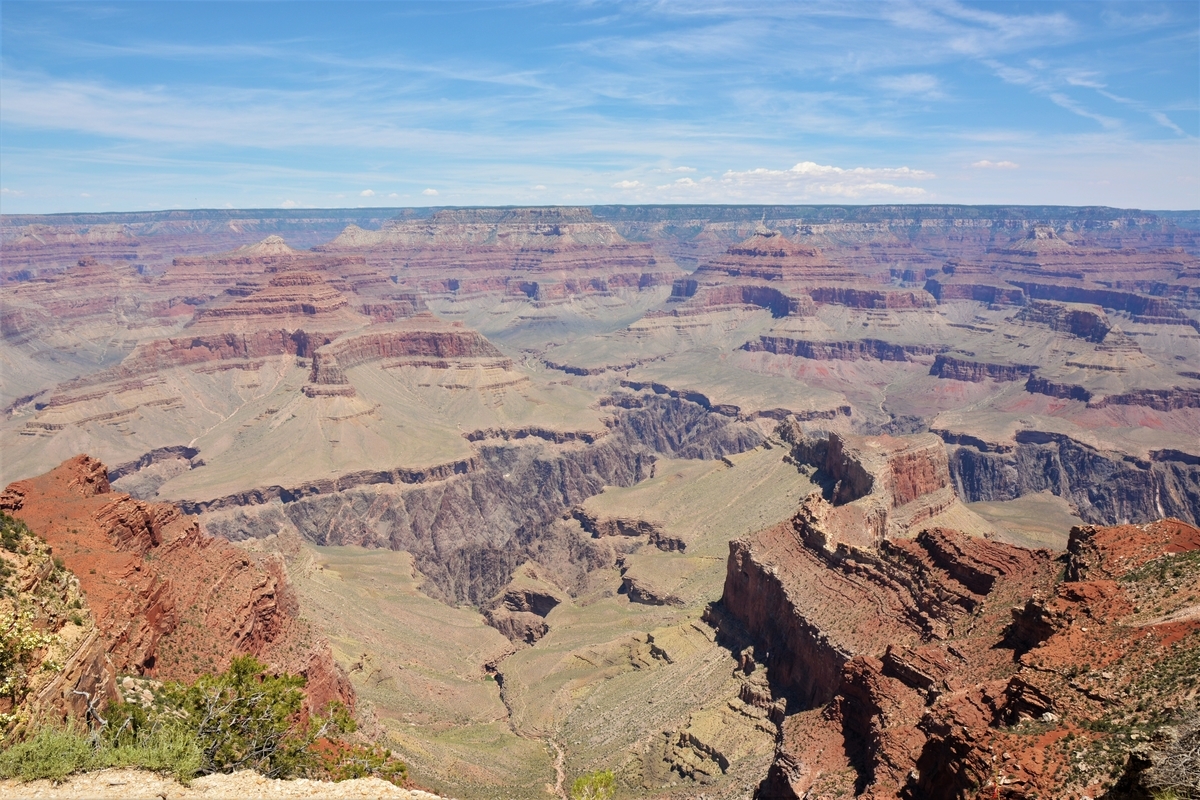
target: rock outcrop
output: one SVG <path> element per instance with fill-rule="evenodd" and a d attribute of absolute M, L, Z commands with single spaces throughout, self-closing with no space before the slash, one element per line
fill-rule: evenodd
<path fill-rule="evenodd" d="M 0 506 L 45 538 L 79 580 L 79 586 L 94 616 L 104 654 L 117 674 L 147 675 L 160 679 L 191 680 L 202 673 L 224 670 L 233 655 L 251 653 L 278 668 L 306 676 L 309 706 L 315 710 L 333 699 L 353 705 L 353 690 L 333 662 L 327 644 L 317 639 L 302 620 L 279 560 L 258 558 L 222 540 L 202 533 L 197 522 L 170 505 L 145 503 L 110 491 L 105 465 L 86 456 L 77 456 L 41 477 L 11 483 L 0 497 Z"/>
<path fill-rule="evenodd" d="M 676 315 L 702 312 L 733 307 L 755 307 L 769 310 L 774 317 L 805 316 L 813 314 L 816 308 L 808 295 L 791 296 L 773 287 L 754 284 L 723 284 L 702 286 L 695 278 L 675 280 L 668 301 L 686 304 L 669 312 Z"/>
<path fill-rule="evenodd" d="M 729 276 L 766 280 L 809 281 L 836 281 L 845 279 L 849 272 L 827 258 L 819 249 L 798 244 L 787 238 L 779 231 L 760 225 L 749 238 L 729 248 L 724 255 L 710 260 L 697 271 L 697 277 L 714 273 L 723 273 Z"/>
<path fill-rule="evenodd" d="M 1044 325 L 1055 331 L 1068 333 L 1075 337 L 1096 343 L 1103 341 L 1112 327 L 1103 311 L 1097 306 L 1076 306 L 1046 301 L 1035 300 L 1031 302 L 1016 315 L 1015 319 L 1028 323 Z"/>
<path fill-rule="evenodd" d="M 1012 445 L 993 445 L 983 441 L 956 441 L 949 455 L 950 469 L 959 494 L 968 502 L 1012 499 L 1046 490 L 1069 500 L 1083 520 L 1099 525 L 1116 521 L 1146 522 L 1167 515 L 1200 524 L 1200 458 L 1178 450 L 1155 450 L 1148 460 L 1105 451 L 1063 434 L 1030 430 L 1017 431 Z M 950 441 L 956 437 L 942 434 Z"/>
<path fill-rule="evenodd" d="M 914 356 L 935 356 L 944 348 L 934 345 L 896 344 L 877 339 L 865 339 L 846 341 L 829 341 L 807 340 L 775 335 L 761 335 L 758 341 L 747 342 L 742 349 L 753 352 L 760 351 L 781 355 L 788 355 L 815 360 L 847 360 L 912 361 Z"/>
<path fill-rule="evenodd" d="M 311 382 L 315 384 L 337 384 L 346 382 L 343 370 L 369 362 L 386 361 L 404 362 L 438 360 L 485 359 L 501 366 L 511 366 L 512 362 L 476 331 L 464 328 L 461 323 L 444 323 L 429 315 L 386 326 L 379 326 L 339 338 L 317 349 L 313 354 Z"/>
<path fill-rule="evenodd" d="M 647 243 L 626 241 L 610 223 L 597 220 L 588 208 L 520 208 L 512 209 L 440 209 L 428 219 L 397 219 L 373 231 L 350 225 L 336 239 L 315 249 L 325 254 L 365 253 L 372 262 L 401 262 L 404 267 L 403 281 L 428 293 L 461 296 L 483 293 L 523 296 L 539 302 L 559 302 L 580 294 L 604 294 L 621 288 L 641 289 L 670 284 L 683 273 L 674 263 Z"/>
<path fill-rule="evenodd" d="M 516 570 L 508 585 L 488 602 L 484 610 L 485 621 L 515 643 L 533 644 L 549 632 L 549 626 L 545 620 L 548 614 L 564 600 L 564 593 L 540 575 L 536 566 L 530 563 Z"/>
<path fill-rule="evenodd" d="M 789 701 L 775 761 L 757 796 L 768 798 L 844 796 L 954 799 L 987 796 L 1014 798 L 1061 796 L 1069 790 L 1095 796 L 1116 782 L 1133 738 L 1189 707 L 1194 677 L 1182 666 L 1200 657 L 1200 621 L 1191 594 L 1200 583 L 1195 555 L 1200 549 L 1200 530 L 1175 520 L 1112 528 L 1077 527 L 1071 533 L 1064 576 L 1050 553 L 987 541 L 947 529 L 926 529 L 909 539 L 883 539 L 875 548 L 843 544 L 832 552 L 804 530 L 815 523 L 803 507 L 793 522 L 732 543 L 723 607 L 746 627 L 768 666 L 774 694 Z M 1093 732 L 1075 744 L 1070 739 L 1087 729 Z"/>
<path fill-rule="evenodd" d="M 938 354 L 929 373 L 941 378 L 973 382 L 980 382 L 984 380 L 1011 381 L 1026 379 L 1034 373 L 1037 368 L 1035 365 L 994 363 L 977 361 L 946 354 Z"/>
<path fill-rule="evenodd" d="M 683 399 L 649 396 L 641 407 L 623 410 L 611 423 L 608 434 L 589 443 L 575 439 L 559 445 L 536 437 L 480 445 L 476 459 L 450 464 L 430 472 L 379 471 L 286 489 L 270 487 L 216 500 L 182 504 L 190 512 L 223 511 L 205 519 L 209 530 L 234 540 L 265 536 L 291 526 L 307 539 L 321 545 L 359 544 L 409 551 L 426 580 L 425 592 L 452 603 L 488 604 L 511 580 L 514 570 L 525 561 L 536 561 L 542 547 L 566 547 L 569 560 L 588 561 L 592 553 L 579 550 L 578 543 L 560 542 L 556 522 L 582 501 L 609 486 L 628 486 L 649 476 L 657 456 L 714 459 L 755 447 L 763 439 L 756 429 Z"/>

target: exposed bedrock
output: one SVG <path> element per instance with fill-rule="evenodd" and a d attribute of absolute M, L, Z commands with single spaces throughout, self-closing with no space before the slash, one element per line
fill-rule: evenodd
<path fill-rule="evenodd" d="M 697 280 L 690 278 L 682 278 L 674 281 L 669 301 L 680 301 L 695 297 L 692 304 L 706 307 L 717 307 L 733 305 L 744 305 L 755 306 L 768 310 L 777 318 L 789 316 L 807 316 L 815 313 L 815 306 L 808 295 L 790 296 L 772 287 L 757 285 L 729 285 L 701 287 Z"/>
<path fill-rule="evenodd" d="M 988 379 L 999 381 L 1014 381 L 1023 379 L 1033 374 L 1036 369 L 1036 365 L 1014 364 L 1004 364 L 974 361 L 943 354 L 939 354 L 930 370 L 930 374 L 940 378 L 974 382 L 978 383 Z"/>
<path fill-rule="evenodd" d="M 820 303 L 842 305 L 856 308 L 900 310 L 930 308 L 936 305 L 934 297 L 924 290 L 885 290 L 863 289 L 838 286 L 813 288 L 810 292 L 813 302 Z"/>
<path fill-rule="evenodd" d="M 944 445 L 935 434 L 898 437 L 886 435 L 868 437 L 831 434 L 826 438 L 800 436 L 796 425 L 783 424 L 778 429 L 785 439 L 793 444 L 792 459 L 816 468 L 813 478 L 823 489 L 822 495 L 810 497 L 801 506 L 794 520 L 796 532 L 810 545 L 831 552 L 845 546 L 878 547 L 885 537 L 907 536 L 914 526 L 946 510 L 956 502 Z"/>
<path fill-rule="evenodd" d="M 758 342 L 750 341 L 743 345 L 742 349 L 753 352 L 764 351 L 779 355 L 787 355 L 817 360 L 848 360 L 912 361 L 914 355 L 931 356 L 943 351 L 945 347 L 932 345 L 896 344 L 876 339 L 866 339 L 843 341 L 823 341 L 796 339 L 779 336 L 761 335 Z"/>
<path fill-rule="evenodd" d="M 1200 518 L 1200 457 L 1173 450 L 1153 451 L 1150 460 L 1101 451 L 1063 435 L 1031 431 L 1017 432 L 1015 445 L 996 448 L 983 442 L 961 443 L 951 449 L 948 463 L 959 494 L 966 502 L 1007 500 L 1047 490 L 1072 502 L 1082 520 L 1095 524 L 1139 523 L 1169 515 L 1195 524 Z"/>
<path fill-rule="evenodd" d="M 818 707 L 832 700 L 841 685 L 843 666 L 858 654 L 882 654 L 890 647 L 917 647 L 921 642 L 947 639 L 956 622 L 976 611 L 1001 579 L 1031 568 L 1033 563 L 1050 556 L 968 536 L 958 531 L 937 528 L 924 530 L 914 538 L 885 541 L 878 550 L 845 546 L 832 553 L 809 543 L 798 529 L 812 522 L 799 516 L 790 523 L 732 543 L 722 604 L 731 615 L 745 626 L 768 665 L 773 686 L 789 700 L 789 712 Z"/>
<path fill-rule="evenodd" d="M 207 363 L 239 359 L 251 359 L 282 355 L 310 357 L 317 348 L 333 340 L 338 334 L 321 332 L 311 334 L 303 330 L 267 330 L 248 333 L 208 333 L 158 340 L 139 345 L 122 363 L 112 368 L 71 380 L 57 387 L 55 396 L 50 398 L 46 405 L 66 404 L 80 399 L 71 391 L 104 383 L 131 379 L 179 366 L 202 365 Z"/>
<path fill-rule="evenodd" d="M 550 630 L 544 618 L 563 600 L 555 593 L 546 589 L 519 588 L 511 586 L 491 601 L 490 606 L 484 611 L 485 621 L 512 641 L 533 644 Z"/>
<path fill-rule="evenodd" d="M 1087 403 L 1090 408 L 1101 408 L 1118 405 L 1142 406 L 1165 412 L 1188 408 L 1200 408 L 1200 390 L 1176 386 L 1168 388 L 1154 389 L 1138 389 L 1117 394 L 1096 396 L 1092 391 L 1081 385 L 1057 382 L 1035 375 L 1030 376 L 1025 387 L 1027 392 L 1046 395 L 1062 399 L 1078 400 Z"/>
<path fill-rule="evenodd" d="M 1089 403 L 1089 407 L 1100 408 L 1112 405 L 1134 405 L 1145 406 L 1160 411 L 1170 411 L 1179 409 L 1200 407 L 1200 389 L 1190 389 L 1177 387 L 1162 389 L 1143 389 L 1117 394 L 1109 395 Z"/>
<path fill-rule="evenodd" d="M 958 300 L 966 300 L 998 305 L 1024 305 L 1026 301 L 1024 291 L 1019 288 L 982 282 L 953 281 L 931 278 L 924 284 L 924 289 L 940 303 Z"/>
<path fill-rule="evenodd" d="M 338 384 L 346 382 L 343 370 L 362 364 L 386 359 L 420 357 L 443 359 L 486 357 L 496 359 L 504 359 L 502 353 L 476 331 L 461 327 L 441 326 L 434 324 L 425 329 L 399 329 L 363 332 L 343 337 L 314 351 L 311 380 L 314 384 Z"/>
<path fill-rule="evenodd" d="M 803 411 L 795 411 L 783 408 L 760 409 L 752 412 L 743 412 L 740 406 L 727 403 L 714 403 L 704 394 L 696 390 L 674 389 L 664 384 L 651 381 L 634 381 L 621 379 L 620 386 L 639 392 L 649 390 L 658 395 L 687 401 L 717 414 L 745 421 L 760 419 L 784 420 L 790 417 L 799 420 L 834 419 L 840 416 L 848 417 L 852 415 L 852 407 L 848 405 L 822 409 Z M 621 405 L 632 401 L 627 398 L 614 398 L 601 399 L 601 405 Z M 682 455 L 686 458 L 710 458 L 705 455 Z M 639 402 L 635 398 L 632 402 Z"/>
<path fill-rule="evenodd" d="M 881 450 L 890 460 L 906 450 L 870 440 L 823 443 L 810 439 L 799 441 L 792 453 L 833 473 L 850 461 L 872 469 L 868 494 L 839 504 L 811 495 L 792 521 L 732 542 L 722 606 L 725 614 L 742 624 L 767 667 L 773 693 L 787 701 L 774 763 L 755 796 L 763 798 L 858 797 L 961 800 L 984 795 L 1019 799 L 1067 795 L 1064 786 L 1088 787 L 1121 766 L 1109 756 L 1110 747 L 1121 753 L 1123 735 L 1093 723 L 1135 713 L 1166 717 L 1188 694 L 1191 683 L 1157 679 L 1151 690 L 1158 704 L 1135 688 L 1169 652 L 1174 659 L 1195 651 L 1194 574 L 1176 568 L 1174 584 L 1164 585 L 1167 564 L 1188 562 L 1182 554 L 1200 548 L 1200 530 L 1175 520 L 1114 528 L 1077 527 L 1071 531 L 1065 569 L 1051 551 L 1025 549 L 942 528 L 920 528 L 916 535 L 889 536 L 866 548 L 841 539 L 833 513 L 882 495 L 901 501 L 913 493 L 888 489 L 883 472 L 859 453 Z M 1070 772 L 1084 754 L 1047 747 L 1045 743 L 1083 727 L 1095 731 L 1105 746 L 1094 751 L 1107 762 L 1103 774 L 1093 765 Z M 1164 615 L 1130 625 L 1134 596 Z M 1164 558 L 1179 559 L 1148 571 L 1143 564 Z M 933 483 L 923 479 L 918 499 L 929 497 Z M 1056 730 L 1052 740 L 1029 735 Z M 931 462 L 930 475 L 943 473 Z"/>
<path fill-rule="evenodd" d="M 1075 337 L 1096 343 L 1102 342 L 1112 327 L 1105 314 L 1098 308 L 1073 307 L 1053 302 L 1035 300 L 1019 312 L 1016 317 L 1019 321 L 1045 325 L 1053 330 L 1068 333 Z"/>
<path fill-rule="evenodd" d="M 896 640 L 897 628 L 909 637 L 942 638 L 954 620 L 978 606 L 980 596 L 989 592 L 996 576 L 1013 567 L 1003 555 L 990 552 L 990 544 L 953 531 L 927 530 L 910 539 L 921 523 L 955 503 L 944 447 L 937 436 L 797 438 L 794 430 L 781 425 L 783 438 L 794 441 L 793 458 L 818 467 L 815 477 L 826 489 L 807 498 L 790 522 L 731 543 L 723 605 L 761 645 L 774 682 L 805 709 L 828 702 L 839 684 L 843 665 L 856 654 Z M 874 609 L 875 620 L 857 619 L 863 608 Z M 839 599 L 831 605 L 825 601 L 831 595 Z"/>
<path fill-rule="evenodd" d="M 1070 285 L 1012 280 L 1012 284 L 1023 289 L 1030 298 L 1037 300 L 1049 300 L 1061 302 L 1094 304 L 1105 308 L 1128 312 L 1133 316 L 1172 318 L 1183 318 L 1184 316 L 1175 305 L 1166 299 L 1107 289 L 1075 286 Z"/>
<path fill-rule="evenodd" d="M 178 460 L 189 461 L 199 455 L 199 450 L 183 445 L 177 445 L 160 448 L 147 452 L 138 459 L 111 468 L 108 473 L 108 481 L 112 483 L 159 463 Z"/>
<path fill-rule="evenodd" d="M 116 490 L 127 493 L 138 499 L 147 499 L 153 497 L 160 486 L 172 478 L 204 463 L 199 457 L 199 449 L 182 445 L 176 445 L 153 449 L 139 458 L 113 467 L 107 477 Z"/>
<path fill-rule="evenodd" d="M 11 483 L 0 496 L 0 508 L 23 520 L 50 544 L 75 575 L 95 617 L 107 660 L 118 674 L 147 674 L 161 679 L 192 680 L 202 672 L 224 670 L 232 656 L 251 653 L 278 668 L 305 675 L 311 709 L 321 708 L 330 700 L 354 701 L 351 685 L 334 663 L 326 642 L 317 639 L 299 615 L 299 607 L 279 559 L 256 557 L 200 530 L 200 526 L 171 504 L 143 502 L 110 490 L 105 465 L 82 454 L 66 461 L 46 475 Z"/>
<path fill-rule="evenodd" d="M 579 562 L 595 558 L 585 539 L 566 541 L 555 523 L 574 506 L 608 486 L 628 486 L 649 476 L 656 455 L 712 459 L 755 447 L 762 436 L 751 428 L 684 400 L 650 395 L 640 408 L 624 410 L 614 419 L 610 433 L 593 444 L 573 443 L 558 447 L 542 442 L 480 447 L 478 456 L 460 474 L 411 486 L 377 485 L 338 491 L 332 478 L 328 492 L 313 491 L 305 496 L 266 491 L 263 497 L 250 492 L 224 501 L 225 512 L 206 518 L 207 529 L 231 539 L 266 536 L 293 525 L 306 538 L 319 544 L 356 544 L 410 551 L 427 580 L 426 591 L 449 602 L 484 603 L 506 585 L 518 564 L 544 559 L 543 550 L 554 550 L 553 558 Z M 183 505 L 190 511 L 200 511 L 213 506 L 196 503 Z M 265 503 L 272 495 L 286 502 Z"/>

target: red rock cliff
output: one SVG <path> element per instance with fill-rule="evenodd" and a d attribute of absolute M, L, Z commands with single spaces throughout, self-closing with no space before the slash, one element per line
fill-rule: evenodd
<path fill-rule="evenodd" d="M 315 709 L 334 699 L 354 705 L 353 688 L 334 663 L 328 647 L 298 617 L 298 606 L 279 562 L 259 558 L 221 539 L 201 533 L 199 525 L 170 504 L 141 502 L 110 490 L 105 465 L 83 454 L 70 459 L 43 476 L 11 483 L 0 497 L 0 505 L 44 538 L 77 576 L 117 673 L 154 675 L 157 679 L 190 681 L 202 673 L 224 670 L 233 656 L 252 653 L 275 668 L 307 676 L 310 707 Z"/>
<path fill-rule="evenodd" d="M 1052 554 L 970 537 L 953 530 L 931 529 L 909 539 L 885 540 L 877 550 L 841 546 L 834 552 L 810 545 L 798 532 L 802 519 L 732 543 L 723 605 L 746 627 L 766 660 L 774 692 L 790 701 L 775 760 L 758 798 L 854 797 L 938 800 L 1100 796 L 1118 781 L 1135 781 L 1137 758 L 1126 756 L 1136 740 L 1194 709 L 1195 674 L 1188 666 L 1200 658 L 1200 615 L 1194 601 L 1200 585 L 1200 530 L 1176 520 L 1109 528 L 1072 529 L 1064 573 Z"/>

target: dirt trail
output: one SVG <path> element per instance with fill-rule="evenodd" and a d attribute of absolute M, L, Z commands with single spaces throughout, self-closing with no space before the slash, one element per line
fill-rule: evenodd
<path fill-rule="evenodd" d="M 550 738 L 547 740 L 556 752 L 555 764 L 556 778 L 556 782 L 554 788 L 555 795 L 563 800 L 568 800 L 564 786 L 565 778 L 564 763 L 565 753 L 559 744 L 554 739 Z"/>

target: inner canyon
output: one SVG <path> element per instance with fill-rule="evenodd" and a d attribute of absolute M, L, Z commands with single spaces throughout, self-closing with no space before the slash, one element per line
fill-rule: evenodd
<path fill-rule="evenodd" d="M 51 591 L 51 552 L 77 577 L 54 595 L 65 610 L 38 622 L 60 635 L 63 669 L 29 695 L 32 718 L 85 717 L 92 702 L 121 700 L 134 680 L 191 679 L 244 653 L 307 678 L 309 708 L 337 699 L 406 763 L 415 787 L 458 799 L 563 797 L 573 777 L 611 769 L 619 798 L 1109 798 L 1152 798 L 1179 743 L 1200 734 L 1200 214 L 1092 206 L 636 206 L 204 211 L 0 216 L 0 487 L 0 507 L 46 540 L 43 556 L 0 553 L 26 592 Z"/>

